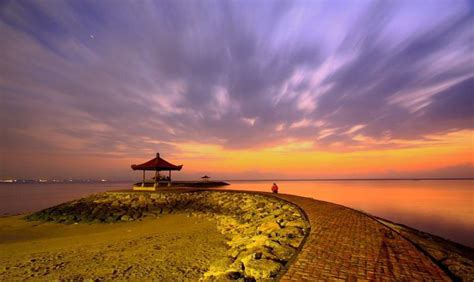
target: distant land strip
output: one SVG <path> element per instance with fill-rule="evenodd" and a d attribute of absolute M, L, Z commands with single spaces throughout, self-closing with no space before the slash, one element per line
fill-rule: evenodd
<path fill-rule="evenodd" d="M 280 182 L 286 182 L 290 181 L 301 182 L 313 181 L 318 182 L 343 181 L 426 181 L 441 180 L 439 181 L 454 180 L 459 181 L 474 180 L 474 177 L 469 177 L 457 178 L 453 177 L 451 178 L 446 178 L 331 178 L 297 179 L 270 179 L 272 178 L 264 179 L 221 179 L 222 181 L 243 182 L 265 182 L 269 181 Z M 48 184 L 83 183 L 85 184 L 90 183 L 129 183 L 136 182 L 136 180 L 95 180 L 97 179 L 85 180 L 80 179 L 74 180 L 53 180 L 41 181 L 33 179 L 15 179 L 14 181 L 6 180 L 0 180 L 0 184 L 22 184 L 41 183 Z M 184 181 L 189 181 L 187 180 L 181 180 Z"/>

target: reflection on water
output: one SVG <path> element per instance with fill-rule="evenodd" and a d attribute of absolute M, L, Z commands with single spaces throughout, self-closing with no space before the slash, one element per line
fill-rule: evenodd
<path fill-rule="evenodd" d="M 474 247 L 474 180 L 434 180 L 412 181 L 278 181 L 280 193 L 294 194 L 336 203 L 356 209 L 364 211 L 377 216 L 447 238 Z M 270 192 L 272 181 L 233 181 L 228 189 L 267 191 Z"/>
<path fill-rule="evenodd" d="M 444 180 L 440 181 L 428 180 L 426 181 L 277 181 L 281 193 L 294 194 L 337 203 L 400 223 L 456 241 L 474 247 L 474 180 L 454 181 Z M 35 211 L 94 193 L 110 190 L 131 188 L 131 183 L 98 183 L 95 184 L 0 184 L 0 215 L 21 213 Z M 228 189 L 270 191 L 272 181 L 232 181 Z"/>

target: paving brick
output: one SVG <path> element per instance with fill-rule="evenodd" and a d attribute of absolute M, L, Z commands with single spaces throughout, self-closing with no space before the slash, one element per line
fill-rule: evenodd
<path fill-rule="evenodd" d="M 427 257 L 419 251 L 408 241 L 399 235 L 370 217 L 360 212 L 334 204 L 313 199 L 290 195 L 278 194 L 277 197 L 294 203 L 306 212 L 311 226 L 311 230 L 301 251 L 283 276 L 281 281 L 360 281 L 375 280 L 379 281 L 408 280 L 421 280 L 452 281 L 445 273 Z"/>

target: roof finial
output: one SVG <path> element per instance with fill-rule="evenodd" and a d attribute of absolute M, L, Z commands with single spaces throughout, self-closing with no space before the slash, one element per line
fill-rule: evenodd
<path fill-rule="evenodd" d="M 157 159 L 158 158 L 160 158 L 160 155 L 158 151 L 156 154 Z"/>

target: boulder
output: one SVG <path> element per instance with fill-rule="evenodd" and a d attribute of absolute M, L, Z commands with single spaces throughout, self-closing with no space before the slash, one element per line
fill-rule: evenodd
<path fill-rule="evenodd" d="M 278 218 L 282 216 L 283 214 L 284 216 L 284 212 L 280 209 L 274 209 L 270 211 L 269 215 L 273 217 L 274 218 Z"/>
<path fill-rule="evenodd" d="M 116 200 L 111 203 L 111 207 L 120 207 L 120 202 L 117 200 Z"/>
<path fill-rule="evenodd" d="M 253 242 L 251 239 L 251 237 L 243 236 L 239 234 L 236 234 L 228 243 L 227 241 L 227 245 L 232 248 L 237 247 L 244 246 Z"/>
<path fill-rule="evenodd" d="M 271 278 L 276 276 L 282 267 L 280 263 L 271 260 L 263 259 L 248 259 L 244 264 L 244 272 L 246 278 L 261 279 L 266 279 Z"/>
<path fill-rule="evenodd" d="M 264 221 L 257 229 L 258 233 L 261 234 L 270 234 L 273 232 L 275 232 L 281 229 L 280 225 L 275 221 L 274 220 L 270 220 L 268 221 Z"/>
<path fill-rule="evenodd" d="M 243 246 L 238 246 L 236 247 L 231 248 L 225 252 L 229 255 L 228 256 L 234 259 L 236 259 L 240 254 L 241 253 L 245 250 Z"/>
<path fill-rule="evenodd" d="M 246 249 L 240 252 L 237 257 L 235 261 L 240 261 L 245 264 L 245 262 L 251 259 L 265 259 L 278 260 L 278 257 L 273 254 L 270 250 L 270 249 L 264 246 L 260 246 L 250 249 Z"/>
<path fill-rule="evenodd" d="M 241 262 L 235 262 L 230 258 L 226 257 L 218 260 L 211 265 L 208 270 L 203 276 L 204 280 L 216 280 L 216 278 L 223 278 L 231 276 L 232 277 L 239 277 L 243 276 L 243 270 Z"/>
<path fill-rule="evenodd" d="M 280 243 L 271 239 L 267 239 L 264 243 L 264 246 L 269 247 L 271 249 L 272 249 L 276 246 L 282 245 Z"/>
<path fill-rule="evenodd" d="M 298 248 L 301 244 L 304 238 L 303 236 L 295 238 L 294 238 L 289 241 L 289 245 L 294 248 Z"/>
<path fill-rule="evenodd" d="M 265 235 L 257 235 L 252 237 L 251 237 L 248 241 L 246 245 L 245 244 L 246 249 L 251 249 L 257 247 L 264 246 L 266 241 L 268 240 L 268 237 Z"/>
<path fill-rule="evenodd" d="M 307 228 L 306 227 L 306 224 L 304 220 L 302 219 L 300 220 L 296 220 L 290 221 L 285 223 L 285 227 L 297 227 L 303 229 Z"/>
<path fill-rule="evenodd" d="M 220 216 L 217 218 L 218 222 L 218 230 L 222 233 L 226 234 L 231 232 L 241 224 L 234 218 L 230 216 Z"/>
<path fill-rule="evenodd" d="M 278 230 L 272 231 L 269 237 L 274 238 L 278 238 L 279 243 L 280 242 L 287 242 L 294 238 L 300 237 L 304 234 L 302 229 L 295 227 L 286 227 Z"/>
<path fill-rule="evenodd" d="M 130 221 L 131 217 L 130 219 L 130 216 L 126 215 L 122 215 L 124 216 L 121 216 L 120 220 L 123 221 Z"/>
<path fill-rule="evenodd" d="M 271 253 L 278 259 L 275 259 L 283 262 L 286 262 L 290 260 L 293 256 L 295 254 L 295 250 L 294 249 L 290 247 L 285 245 L 281 245 L 277 243 L 278 244 L 273 244 L 273 246 L 271 249 Z"/>

